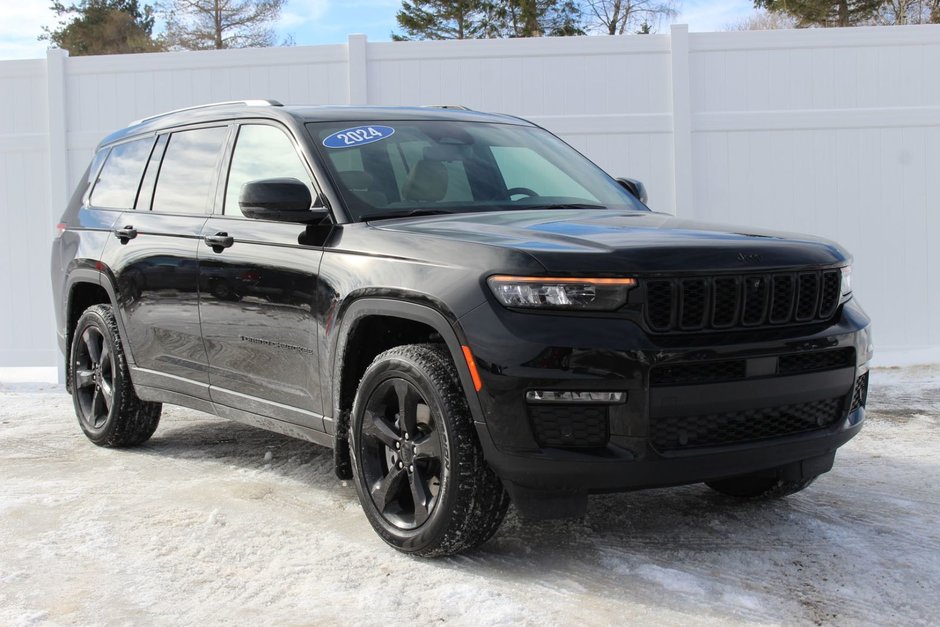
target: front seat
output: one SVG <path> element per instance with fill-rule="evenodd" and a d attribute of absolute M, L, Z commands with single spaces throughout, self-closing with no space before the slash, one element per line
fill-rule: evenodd
<path fill-rule="evenodd" d="M 340 171 L 339 175 L 342 182 L 347 188 L 351 192 L 361 200 L 374 207 L 383 207 L 387 205 L 388 201 L 386 195 L 378 191 L 373 191 L 374 177 L 368 173 L 363 171 Z"/>
<path fill-rule="evenodd" d="M 446 167 L 442 161 L 426 159 L 421 159 L 411 171 L 401 190 L 403 201 L 434 202 L 442 200 L 447 195 L 448 185 L 448 175 Z"/>

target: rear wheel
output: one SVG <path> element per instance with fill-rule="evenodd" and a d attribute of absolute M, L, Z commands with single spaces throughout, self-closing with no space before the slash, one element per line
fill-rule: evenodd
<path fill-rule="evenodd" d="M 484 461 L 457 373 L 448 353 L 441 347 L 429 344 L 396 347 L 378 356 L 369 367 L 361 380 L 354 404 L 350 428 L 353 471 L 358 495 L 369 521 L 383 540 L 398 550 L 423 556 L 449 555 L 468 550 L 488 540 L 498 528 L 508 508 L 509 498 L 498 478 Z"/>
<path fill-rule="evenodd" d="M 74 406 L 81 427 L 87 437 L 97 445 L 109 447 L 122 447 L 138 445 L 151 437 L 158 425 L 162 407 L 160 403 L 142 401 L 137 397 L 130 380 L 129 373 L 112 308 L 108 305 L 94 305 L 85 311 L 76 325 L 71 345 L 69 373 Z"/>
<path fill-rule="evenodd" d="M 771 499 L 784 497 L 798 492 L 806 488 L 816 480 L 815 476 L 799 480 L 790 480 L 772 476 L 762 475 L 745 475 L 719 480 L 706 482 L 706 485 L 716 491 L 729 496 L 745 499 Z"/>

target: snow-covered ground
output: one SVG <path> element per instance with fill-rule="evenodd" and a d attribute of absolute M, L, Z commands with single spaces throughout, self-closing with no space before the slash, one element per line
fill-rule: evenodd
<path fill-rule="evenodd" d="M 353 488 L 333 478 L 328 450 L 188 410 L 168 406 L 155 437 L 141 449 L 114 451 L 95 447 L 84 438 L 74 418 L 70 397 L 51 384 L 0 383 L 0 624 L 290 623 L 425 624 L 712 623 L 937 624 L 940 611 L 940 366 L 874 371 L 868 426 L 839 454 L 835 469 L 803 493 L 775 503 L 738 504 L 699 486 L 594 497 L 585 520 L 522 525 L 512 513 L 494 540 L 472 555 L 435 561 L 407 558 L 382 544 L 361 514 Z"/>

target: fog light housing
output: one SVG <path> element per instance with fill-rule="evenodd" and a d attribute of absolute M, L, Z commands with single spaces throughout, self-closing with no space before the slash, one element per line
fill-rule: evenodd
<path fill-rule="evenodd" d="M 526 401 L 530 403 L 567 403 L 590 404 L 620 404 L 626 401 L 626 392 L 620 391 L 579 391 L 547 390 L 531 390 L 526 393 Z"/>

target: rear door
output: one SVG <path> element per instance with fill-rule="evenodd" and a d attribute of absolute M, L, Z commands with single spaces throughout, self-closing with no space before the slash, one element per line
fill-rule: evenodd
<path fill-rule="evenodd" d="M 159 136 L 150 157 L 134 210 L 123 212 L 114 229 L 114 240 L 108 247 L 105 260 L 112 268 L 120 295 L 126 338 L 135 362 L 134 380 L 136 385 L 167 389 L 208 400 L 208 364 L 199 324 L 197 247 L 215 195 L 222 153 L 229 131 L 228 124 L 181 129 Z"/>
<path fill-rule="evenodd" d="M 318 197 L 311 172 L 288 129 L 275 123 L 258 122 L 240 124 L 221 187 L 218 202 L 221 215 L 212 215 L 202 228 L 203 240 L 199 242 L 201 327 L 208 355 L 211 397 L 224 415 L 226 408 L 246 411 L 323 430 L 323 410 L 319 383 L 317 341 L 317 278 L 322 249 L 314 232 L 318 227 L 245 218 L 238 207 L 238 196 L 242 186 L 250 180 L 293 177 L 310 186 L 312 199 Z M 227 246 L 211 245 L 223 237 Z"/>

